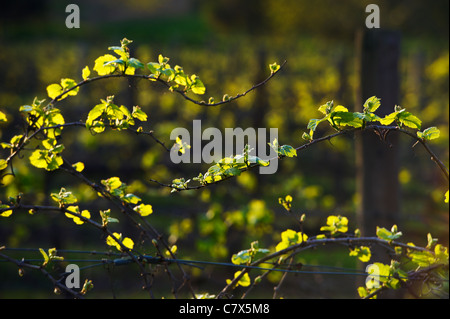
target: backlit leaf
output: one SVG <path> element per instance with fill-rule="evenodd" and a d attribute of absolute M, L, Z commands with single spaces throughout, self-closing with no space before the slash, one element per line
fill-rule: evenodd
<path fill-rule="evenodd" d="M 436 127 L 429 127 L 422 132 L 418 131 L 417 134 L 418 138 L 429 141 L 430 140 L 436 139 L 440 137 L 440 130 Z"/>

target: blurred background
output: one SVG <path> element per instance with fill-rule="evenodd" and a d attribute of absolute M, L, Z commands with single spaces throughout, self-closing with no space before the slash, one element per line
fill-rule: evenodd
<path fill-rule="evenodd" d="M 336 1 L 328 0 L 233 0 L 97 1 L 17 0 L 3 3 L 0 13 L 0 109 L 7 114 L 9 122 L 0 127 L 0 139 L 4 142 L 21 132 L 22 122 L 18 110 L 21 105 L 30 104 L 35 97 L 46 98 L 46 86 L 66 77 L 81 81 L 81 69 L 87 65 L 92 69 L 96 57 L 108 53 L 107 46 L 120 45 L 120 40 L 125 37 L 134 41 L 130 46 L 132 55 L 145 63 L 157 61 L 159 53 L 170 58 L 170 64 L 183 66 L 186 73 L 198 75 L 206 85 L 205 101 L 211 96 L 219 101 L 224 94 L 237 95 L 269 76 L 269 63 L 288 61 L 281 72 L 266 85 L 243 98 L 224 106 L 207 108 L 193 104 L 157 85 L 143 81 L 129 82 L 125 79 L 101 81 L 83 87 L 78 95 L 59 104 L 66 121 L 85 120 L 89 111 L 101 99 L 114 94 L 116 103 L 128 106 L 138 105 L 150 116 L 145 128 L 153 130 L 156 137 L 171 147 L 170 133 L 176 126 L 191 129 L 193 119 L 202 119 L 202 128 L 253 127 L 277 127 L 280 144 L 300 146 L 309 119 L 321 117 L 316 108 L 330 100 L 356 110 L 362 110 L 356 103 L 358 86 L 356 33 L 365 29 L 366 6 L 371 3 L 379 4 L 382 29 L 395 31 L 400 35 L 399 76 L 399 104 L 422 119 L 424 128 L 437 125 L 442 136 L 430 146 L 448 167 L 449 75 L 449 2 L 445 0 Z M 305 233 L 316 235 L 330 214 L 348 216 L 353 230 L 356 226 L 357 197 L 356 190 L 355 138 L 351 136 L 337 138 L 302 151 L 297 158 L 280 161 L 278 174 L 259 176 L 256 170 L 244 173 L 236 179 L 197 191 L 174 193 L 149 181 L 154 179 L 166 184 L 179 177 L 188 179 L 206 171 L 209 165 L 199 164 L 174 165 L 163 147 L 147 137 L 111 131 L 95 136 L 80 128 L 64 130 L 65 157 L 72 162 L 84 161 L 86 176 L 95 182 L 117 175 L 130 186 L 129 190 L 153 205 L 154 212 L 148 220 L 173 243 L 178 245 L 180 258 L 229 262 L 232 254 L 249 247 L 252 241 L 259 240 L 261 248 L 278 243 L 281 230 L 297 227 L 296 221 L 278 204 L 278 198 L 292 194 L 294 216 L 306 215 Z M 409 137 L 400 137 L 398 175 L 400 190 L 399 228 L 408 240 L 425 246 L 428 231 L 448 246 L 448 208 L 442 198 L 449 185 L 427 153 Z M 75 227 L 71 221 L 51 213 L 30 216 L 26 212 L 0 219 L 0 245 L 11 247 L 56 247 L 60 249 L 106 250 L 101 234 L 87 227 Z M 35 169 L 25 160 L 14 162 L 16 178 L 6 180 L 6 186 L 0 189 L 0 201 L 24 192 L 26 203 L 53 204 L 48 195 L 64 187 L 71 190 L 91 211 L 108 208 L 91 189 L 66 174 Z M 354 277 L 316 274 L 298 276 L 287 284 L 283 296 L 287 298 L 342 298 L 355 296 Z M 81 274 L 94 280 L 93 296 L 110 296 L 110 289 L 119 297 L 140 297 L 138 278 L 127 269 L 97 269 Z M 0 297 L 46 298 L 50 284 L 38 274 L 19 279 L 15 265 L 0 261 Z M 309 252 L 301 255 L 298 262 L 355 269 L 357 264 L 344 248 Z M 234 269 L 212 267 L 201 271 L 193 268 L 193 285 L 200 290 L 217 293 L 234 273 Z M 79 30 L 65 28 L 66 6 L 70 3 L 79 4 L 81 18 Z M 132 226 L 125 223 L 117 226 L 118 231 L 138 238 Z M 254 297 L 272 297 L 270 288 L 254 291 Z M 0 150 L 2 159 L 7 156 L 7 150 Z M 320 135 L 331 133 L 324 128 Z"/>

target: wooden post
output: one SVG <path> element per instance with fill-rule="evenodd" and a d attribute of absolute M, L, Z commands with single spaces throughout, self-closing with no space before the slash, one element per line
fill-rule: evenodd
<path fill-rule="evenodd" d="M 398 135 L 393 132 L 389 134 L 386 141 L 382 140 L 378 135 L 371 131 L 365 131 L 358 134 L 355 147 L 356 151 L 356 180 L 358 200 L 357 218 L 361 232 L 365 236 L 375 236 L 376 226 L 390 228 L 399 222 L 399 213 L 400 209 L 399 200 L 398 163 Z M 377 29 L 360 31 L 356 37 L 357 53 L 356 65 L 359 78 L 360 87 L 357 89 L 355 110 L 361 112 L 364 101 L 371 96 L 376 96 L 381 99 L 381 106 L 375 113 L 381 117 L 393 112 L 395 104 L 399 104 L 399 79 L 398 64 L 400 48 L 400 35 L 395 32 Z"/>

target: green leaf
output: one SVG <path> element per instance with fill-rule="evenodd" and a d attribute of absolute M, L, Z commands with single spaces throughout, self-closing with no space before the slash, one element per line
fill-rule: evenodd
<path fill-rule="evenodd" d="M 44 250 L 45 249 L 39 248 L 39 250 L 42 255 L 44 259 L 43 267 L 44 265 L 44 268 L 46 264 L 47 265 L 50 259 L 48 255 Z"/>
<path fill-rule="evenodd" d="M 330 114 L 334 106 L 334 101 L 329 101 L 322 105 L 318 108 L 319 111 L 325 115 L 326 115 Z"/>
<path fill-rule="evenodd" d="M 78 162 L 72 165 L 72 166 L 77 172 L 81 172 L 83 171 L 85 167 L 84 163 L 80 162 Z"/>
<path fill-rule="evenodd" d="M 321 231 L 328 231 L 333 235 L 334 235 L 340 232 L 340 233 L 344 233 L 348 231 L 348 219 L 345 217 L 332 215 L 327 218 L 327 225 L 320 228 Z"/>
<path fill-rule="evenodd" d="M 86 126 L 89 127 L 92 125 L 94 120 L 101 116 L 106 109 L 108 105 L 106 103 L 102 103 L 97 105 L 89 112 L 86 123 Z"/>
<path fill-rule="evenodd" d="M 325 119 L 312 119 L 308 122 L 307 129 L 309 129 L 314 132 L 319 124 Z"/>
<path fill-rule="evenodd" d="M 289 212 L 291 211 L 292 201 L 293 199 L 291 195 L 288 195 L 284 197 L 286 198 L 278 198 L 278 201 L 280 205 L 281 205 Z"/>
<path fill-rule="evenodd" d="M 119 177 L 111 177 L 111 178 L 104 180 L 101 181 L 102 184 L 106 186 L 109 192 L 110 192 L 121 187 L 123 184 L 120 179 Z"/>
<path fill-rule="evenodd" d="M 140 215 L 144 217 L 149 215 L 153 213 L 153 210 L 152 205 L 146 204 L 140 204 L 140 205 L 135 207 L 134 210 L 140 214 Z"/>
<path fill-rule="evenodd" d="M 381 103 L 380 104 L 380 99 L 375 96 L 372 96 L 366 100 L 363 106 L 364 108 L 364 113 L 372 113 L 374 112 L 380 107 Z"/>
<path fill-rule="evenodd" d="M 6 205 L 1 205 L 0 203 L 0 209 L 6 209 L 8 210 L 6 210 L 2 212 L 0 212 L 0 216 L 3 217 L 8 217 L 12 215 L 13 211 L 13 210 L 7 208 L 10 208 L 10 206 Z"/>
<path fill-rule="evenodd" d="M 203 83 L 196 75 L 192 75 L 191 79 L 192 81 L 191 89 L 193 93 L 200 95 L 204 94 L 206 91 L 206 89 Z"/>
<path fill-rule="evenodd" d="M 398 120 L 401 124 L 409 127 L 415 129 L 420 129 L 422 123 L 420 119 L 408 112 L 404 111 L 405 112 L 398 113 Z"/>
<path fill-rule="evenodd" d="M 147 68 L 149 69 L 151 73 L 156 75 L 160 73 L 160 71 L 161 65 L 158 63 L 151 62 L 147 64 Z"/>
<path fill-rule="evenodd" d="M 36 167 L 39 168 L 43 168 L 50 171 L 59 168 L 63 163 L 63 159 L 54 152 L 51 150 L 39 150 L 39 149 L 34 151 L 31 155 L 29 159 L 31 164 Z M 62 151 L 62 149 L 58 147 L 57 151 Z"/>
<path fill-rule="evenodd" d="M 248 264 L 257 259 L 270 252 L 268 249 L 259 248 L 259 243 L 256 241 L 251 244 L 251 249 L 243 250 L 232 256 L 232 263 L 237 265 Z"/>
<path fill-rule="evenodd" d="M 130 58 L 128 61 L 128 65 L 136 69 L 140 69 L 144 68 L 144 64 L 142 62 L 135 58 Z"/>
<path fill-rule="evenodd" d="M 30 112 L 34 110 L 34 107 L 29 105 L 24 105 L 20 107 L 19 110 L 21 112 Z"/>
<path fill-rule="evenodd" d="M 226 176 L 239 176 L 241 174 L 241 170 L 239 168 L 235 167 L 232 167 L 227 169 L 222 173 Z"/>
<path fill-rule="evenodd" d="M 237 284 L 239 287 L 239 285 L 245 287 L 246 287 L 250 286 L 251 282 L 250 278 L 248 274 L 249 273 L 245 273 L 240 279 Z M 234 273 L 234 278 L 236 278 L 240 275 L 242 271 L 238 271 Z M 227 284 L 231 283 L 231 280 L 227 280 Z"/>
<path fill-rule="evenodd" d="M 399 238 L 402 236 L 402 232 L 399 232 L 396 225 L 393 225 L 390 231 L 385 228 L 382 228 L 377 226 L 376 233 L 377 237 L 384 240 L 391 241 Z"/>
<path fill-rule="evenodd" d="M 68 191 L 67 192 L 65 188 L 61 188 L 60 192 L 58 193 L 52 193 L 51 196 L 52 199 L 60 204 L 60 206 L 64 206 L 73 204 L 77 202 L 78 201 L 76 197 L 71 193 L 73 192 Z"/>
<path fill-rule="evenodd" d="M 166 57 L 162 56 L 164 55 L 159 54 L 158 58 L 158 62 L 162 65 L 166 64 L 168 63 L 170 59 Z"/>
<path fill-rule="evenodd" d="M 118 64 L 124 66 L 126 65 L 126 61 L 122 59 L 116 59 L 114 60 L 109 61 L 105 62 L 104 61 L 104 66 L 107 66 L 113 64 Z"/>
<path fill-rule="evenodd" d="M 394 112 L 392 113 L 387 115 L 383 118 L 378 121 L 383 125 L 389 125 L 396 120 L 398 112 Z"/>
<path fill-rule="evenodd" d="M 427 141 L 439 138 L 440 136 L 440 130 L 436 127 L 429 127 L 422 132 L 418 131 L 417 134 L 418 138 L 422 139 Z"/>
<path fill-rule="evenodd" d="M 309 133 L 305 132 L 303 132 L 302 137 L 302 139 L 309 141 L 313 140 L 312 139 L 311 135 Z"/>
<path fill-rule="evenodd" d="M 428 267 L 434 263 L 435 261 L 435 257 L 431 252 L 425 251 L 421 251 L 411 250 L 408 255 L 409 258 L 411 258 L 411 262 L 415 263 L 417 266 L 422 267 Z"/>
<path fill-rule="evenodd" d="M 142 199 L 137 196 L 133 194 L 127 194 L 122 198 L 124 201 L 125 202 L 133 204 L 136 204 L 140 202 L 141 200 Z"/>
<path fill-rule="evenodd" d="M 338 112 L 333 112 L 330 116 L 329 121 L 334 124 L 338 126 L 347 126 L 356 127 L 354 128 L 362 127 L 363 123 L 363 122 L 358 116 L 356 113 L 349 112 L 337 111 Z"/>
<path fill-rule="evenodd" d="M 6 147 L 4 146 L 3 148 L 13 148 L 18 147 L 20 143 L 22 140 L 23 135 L 21 134 L 19 135 L 14 135 L 9 142 L 10 143 L 2 143 L 2 145 L 3 147 L 3 144 L 7 144 L 7 146 Z"/>
<path fill-rule="evenodd" d="M 77 206 L 70 206 L 66 209 L 70 212 L 74 212 L 73 213 L 79 214 L 83 217 L 87 219 L 91 219 L 91 215 L 89 211 L 88 210 L 84 210 L 81 212 L 79 211 L 79 207 Z M 84 224 L 85 221 L 81 218 L 80 217 L 66 212 L 65 215 L 70 218 L 72 219 L 75 224 L 80 225 Z"/>
<path fill-rule="evenodd" d="M 432 249 L 436 244 L 438 240 L 438 239 L 432 237 L 431 233 L 428 233 L 427 236 L 427 244 L 426 248 L 428 249 Z"/>
<path fill-rule="evenodd" d="M 133 108 L 132 117 L 133 117 L 139 120 L 144 122 L 147 121 L 147 114 L 143 111 L 142 110 L 139 106 L 134 106 Z"/>
<path fill-rule="evenodd" d="M 272 74 L 277 72 L 280 68 L 280 67 L 281 66 L 276 63 L 272 63 L 274 64 L 270 64 L 269 67 Z"/>
<path fill-rule="evenodd" d="M 63 91 L 63 88 L 58 84 L 51 84 L 45 89 L 47 89 L 47 93 L 50 98 L 53 99 L 60 95 Z"/>
<path fill-rule="evenodd" d="M 102 76 L 110 74 L 114 72 L 117 66 L 110 64 L 107 63 L 118 59 L 114 56 L 110 54 L 106 54 L 97 58 L 95 61 L 95 64 L 93 69 L 97 72 L 99 76 Z"/>
<path fill-rule="evenodd" d="M 296 157 L 297 155 L 297 153 L 296 149 L 289 145 L 282 145 L 279 150 L 279 154 L 288 157 Z"/>
<path fill-rule="evenodd" d="M 355 249 L 351 249 L 350 252 L 349 256 L 353 256 L 358 257 L 359 260 L 363 262 L 367 262 L 370 261 L 371 255 L 371 251 L 369 247 L 365 246 L 360 246 L 362 247 L 355 247 Z"/>
<path fill-rule="evenodd" d="M 248 156 L 248 162 L 253 163 L 255 163 L 261 166 L 268 166 L 270 164 L 269 161 L 262 160 L 262 159 L 256 156 Z"/>
<path fill-rule="evenodd" d="M 82 71 L 82 76 L 83 80 L 85 80 L 86 81 L 89 77 L 91 72 L 90 71 L 89 67 L 87 66 L 85 66 Z"/>
<path fill-rule="evenodd" d="M 64 91 L 68 90 L 76 86 L 78 84 L 72 79 L 68 78 L 64 78 L 62 79 L 61 80 L 61 85 Z M 68 95 L 72 96 L 76 96 L 79 91 L 79 87 L 77 87 L 73 89 L 65 94 L 63 98 Z"/>
<path fill-rule="evenodd" d="M 8 165 L 7 161 L 3 159 L 0 159 L 0 171 L 6 169 Z"/>
<path fill-rule="evenodd" d="M 1 110 L 0 112 L 0 122 L 7 122 L 7 118 L 5 114 L 5 112 L 4 114 Z"/>
<path fill-rule="evenodd" d="M 287 229 L 287 230 L 281 233 L 281 242 L 275 247 L 276 251 L 280 251 L 285 249 L 293 245 L 299 244 L 307 241 L 308 237 L 307 235 L 301 232 L 297 232 L 293 230 L 289 229 Z"/>
<path fill-rule="evenodd" d="M 102 226 L 106 227 L 108 223 L 119 223 L 119 220 L 115 218 L 110 217 L 111 211 L 110 209 L 104 211 L 100 210 L 100 212 L 99 212 L 102 219 Z"/>

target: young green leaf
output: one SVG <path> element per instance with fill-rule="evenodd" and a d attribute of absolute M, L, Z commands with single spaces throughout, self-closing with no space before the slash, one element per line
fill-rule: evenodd
<path fill-rule="evenodd" d="M 127 63 L 128 65 L 129 66 L 135 69 L 140 69 L 144 68 L 144 64 L 142 62 L 135 58 L 130 58 Z"/>
<path fill-rule="evenodd" d="M 393 225 L 390 231 L 385 228 L 382 228 L 377 226 L 376 233 L 377 237 L 384 240 L 391 241 L 399 238 L 402 236 L 402 232 L 399 232 L 396 225 Z"/>
<path fill-rule="evenodd" d="M 350 249 L 350 253 L 349 256 L 353 256 L 358 257 L 359 260 L 363 262 L 367 262 L 370 261 L 371 255 L 371 251 L 369 247 L 365 246 L 360 246 L 362 247 L 355 247 L 354 249 Z"/>
<path fill-rule="evenodd" d="M 46 87 L 47 92 L 48 96 L 52 99 L 56 98 L 58 96 L 63 92 L 63 88 L 58 84 L 51 84 Z"/>
<path fill-rule="evenodd" d="M 50 260 L 49 256 L 48 255 L 44 250 L 45 249 L 39 248 L 39 250 L 42 255 L 44 259 L 44 262 L 42 266 L 44 266 L 45 267 L 48 263 Z"/>
<path fill-rule="evenodd" d="M 421 129 L 421 124 L 422 124 L 421 120 L 412 114 L 408 112 L 404 111 L 399 113 L 398 114 L 397 118 L 399 122 L 403 125 L 407 126 L 414 129 Z"/>
<path fill-rule="evenodd" d="M 7 217 L 11 216 L 11 215 L 13 212 L 13 210 L 9 210 L 10 206 L 3 204 L 2 205 L 0 201 L 0 209 L 7 209 L 2 212 L 0 212 L 0 216 L 3 217 Z"/>
<path fill-rule="evenodd" d="M 0 159 L 0 171 L 6 169 L 8 165 L 7 161 L 3 159 Z"/>
<path fill-rule="evenodd" d="M 331 113 L 328 121 L 337 126 L 349 126 L 357 128 L 363 126 L 363 122 L 356 112 L 355 113 L 351 112 L 336 111 L 336 112 Z"/>
<path fill-rule="evenodd" d="M 90 71 L 89 67 L 87 66 L 85 66 L 82 71 L 82 76 L 83 80 L 85 80 L 86 81 L 89 77 L 91 72 Z"/>
<path fill-rule="evenodd" d="M 104 55 L 99 57 L 95 60 L 95 64 L 93 69 L 97 72 L 99 76 L 102 76 L 110 74 L 114 72 L 116 68 L 116 66 L 112 64 L 107 63 L 118 59 L 116 57 L 110 54 L 106 54 Z"/>
<path fill-rule="evenodd" d="M 191 88 L 192 92 L 199 95 L 205 94 L 206 90 L 206 89 L 202 81 L 196 75 L 192 75 L 191 78 L 192 83 Z"/>
<path fill-rule="evenodd" d="M 134 210 L 140 214 L 140 215 L 144 217 L 149 215 L 153 213 L 153 210 L 152 205 L 146 204 L 140 204 L 140 205 L 135 207 Z"/>
<path fill-rule="evenodd" d="M 73 204 L 77 202 L 77 198 L 72 194 L 72 192 L 66 190 L 65 188 L 61 188 L 60 192 L 58 193 L 53 193 L 51 194 L 51 198 L 55 201 L 59 203 L 60 207 Z"/>
<path fill-rule="evenodd" d="M 289 145 L 284 145 L 280 147 L 279 152 L 280 155 L 288 157 L 295 157 L 297 156 L 297 152 L 296 149 Z"/>
<path fill-rule="evenodd" d="M 436 127 L 429 127 L 422 132 L 418 131 L 417 133 L 417 137 L 423 140 L 428 141 L 439 138 L 440 136 L 440 130 Z"/>
<path fill-rule="evenodd" d="M 120 242 L 123 244 L 122 245 L 131 250 L 134 246 L 134 242 L 129 238 L 128 237 L 122 238 L 122 234 L 115 232 L 113 233 L 113 237 L 109 235 L 106 240 L 107 245 L 116 247 L 119 251 L 123 251 L 122 246 L 118 243 Z"/>
<path fill-rule="evenodd" d="M 80 214 L 79 207 L 77 206 L 70 206 L 66 208 L 68 212 L 64 213 L 67 217 L 72 219 L 75 224 L 80 225 L 84 224 L 85 221 L 78 216 L 76 215 L 75 214 L 77 214 L 78 214 L 87 219 L 91 219 L 91 215 L 89 211 L 87 210 L 83 210 Z M 69 212 L 76 213 L 74 214 L 72 214 Z"/>
<path fill-rule="evenodd" d="M 86 121 L 86 125 L 88 128 L 93 125 L 94 120 L 98 119 L 103 113 L 106 109 L 108 105 L 107 103 L 102 100 L 104 102 L 100 104 L 98 104 L 93 108 L 92 108 L 88 114 L 87 120 Z"/>
<path fill-rule="evenodd" d="M 80 162 L 78 162 L 72 165 L 72 166 L 77 172 L 81 172 L 83 171 L 85 167 L 84 163 Z"/>
<path fill-rule="evenodd" d="M 340 232 L 340 233 L 344 233 L 348 231 L 348 220 L 346 217 L 330 215 L 327 219 L 327 225 L 320 228 L 321 231 L 328 231 L 333 235 L 334 235 Z"/>
<path fill-rule="evenodd" d="M 246 287 L 250 286 L 251 282 L 250 278 L 248 274 L 249 273 L 245 273 L 239 280 L 237 284 L 239 286 Z M 241 271 L 236 271 L 234 275 L 234 278 L 237 278 L 241 273 Z M 229 279 L 226 280 L 227 284 L 231 284 L 229 283 L 233 282 Z"/>
<path fill-rule="evenodd" d="M 278 198 L 278 201 L 280 205 L 281 205 L 289 212 L 291 211 L 292 201 L 293 199 L 291 195 L 288 195 L 284 197 L 286 198 Z"/>
<path fill-rule="evenodd" d="M 280 68 L 280 67 L 281 66 L 276 63 L 272 63 L 274 64 L 270 64 L 269 67 L 272 74 L 277 72 Z"/>
<path fill-rule="evenodd" d="M 374 112 L 380 107 L 381 103 L 380 104 L 380 99 L 375 96 L 372 96 L 366 100 L 363 106 L 364 111 L 362 112 L 367 113 L 372 113 Z"/>
<path fill-rule="evenodd" d="M 147 121 L 147 114 L 143 111 L 142 110 L 139 106 L 133 106 L 132 117 L 133 117 L 143 122 Z"/>
<path fill-rule="evenodd" d="M 31 164 L 38 168 L 43 168 L 49 171 L 54 170 L 58 168 L 63 164 L 63 160 L 61 156 L 57 155 L 55 151 L 60 151 L 63 149 L 54 147 L 54 149 L 46 150 L 39 150 L 39 149 L 34 151 L 29 158 Z"/>
<path fill-rule="evenodd" d="M 1 110 L 0 112 L 0 122 L 7 122 L 7 118 L 5 114 L 5 112 L 4 114 Z"/>
<path fill-rule="evenodd" d="M 281 233 L 281 242 L 277 244 L 276 248 L 276 251 L 280 251 L 285 249 L 293 245 L 299 244 L 307 241 L 308 237 L 307 235 L 301 232 L 297 232 L 293 230 L 289 229 Z"/>

